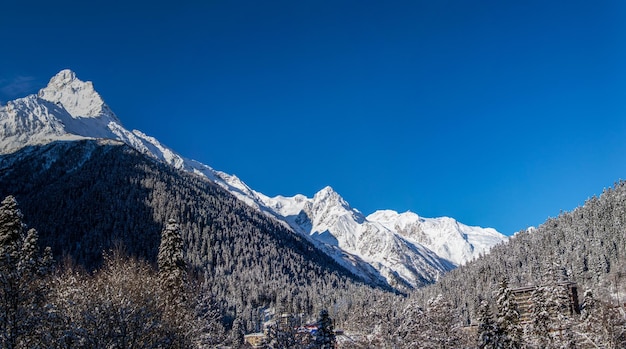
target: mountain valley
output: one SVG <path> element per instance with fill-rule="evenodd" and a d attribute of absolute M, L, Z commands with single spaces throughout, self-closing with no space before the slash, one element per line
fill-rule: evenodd
<path fill-rule="evenodd" d="M 21 316 L 14 316 L 18 324 L 13 347 L 74 347 L 94 347 L 104 339 L 110 340 L 108 347 L 132 347 L 133 338 L 121 334 L 142 332 L 153 347 L 244 348 L 244 334 L 262 337 L 271 348 L 322 348 L 310 342 L 324 319 L 334 321 L 333 348 L 487 348 L 486 343 L 500 343 L 502 348 L 623 348 L 626 343 L 625 273 L 626 184 L 621 181 L 578 208 L 508 238 L 491 228 L 467 226 L 450 217 L 426 218 L 415 213 L 380 210 L 365 216 L 328 185 L 310 197 L 303 195 L 269 197 L 249 187 L 237 177 L 186 158 L 141 131 L 126 129 L 90 83 L 79 80 L 74 72 L 64 69 L 36 94 L 0 105 L 0 198 L 5 198 L 0 206 L 0 298 L 15 295 Z M 163 278 L 163 245 L 170 233 L 179 232 L 180 252 L 181 286 L 171 294 Z M 526 316 L 533 320 L 522 324 L 520 302 L 513 294 L 523 288 L 530 294 Z M 575 297 L 563 294 L 563 285 L 575 285 L 577 309 L 562 306 Z M 47 252 L 37 257 L 37 242 L 54 256 L 54 268 Z M 183 339 L 177 346 L 167 338 L 169 329 Z M 19 311 L 0 305 L 0 315 L 15 314 Z"/>
<path fill-rule="evenodd" d="M 200 175 L 219 185 L 253 208 L 285 223 L 289 228 L 303 236 L 354 274 L 373 284 L 385 283 L 401 290 L 411 289 L 433 283 L 445 273 L 489 250 L 493 246 L 506 240 L 505 236 L 490 228 L 468 227 L 450 218 L 423 218 L 409 212 L 400 214 L 390 211 L 378 211 L 366 217 L 351 206 L 330 187 L 323 188 L 311 199 L 302 196 L 270 198 L 250 188 L 236 176 L 230 175 L 193 160 L 187 159 L 162 144 L 156 139 L 136 130 L 128 131 L 95 90 L 92 83 L 79 80 L 74 72 L 64 69 L 51 79 L 47 87 L 40 90 L 38 94 L 8 102 L 6 107 L 0 107 L 1 153 L 10 153 L 28 145 L 43 145 L 57 140 L 70 141 L 85 139 L 108 139 L 121 141 L 140 152 L 177 169 Z"/>

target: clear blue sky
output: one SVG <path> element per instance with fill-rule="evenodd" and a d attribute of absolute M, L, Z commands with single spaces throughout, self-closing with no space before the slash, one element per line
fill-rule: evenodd
<path fill-rule="evenodd" d="M 367 214 L 379 209 L 410 210 L 426 217 L 450 216 L 470 225 L 492 226 L 507 235 L 572 209 L 626 175 L 626 1 L 318 1 L 177 1 L 168 3 L 123 1 L 35 1 L 4 3 L 0 15 L 0 101 L 5 101 L 37 91 L 59 70 L 70 67 L 82 80 L 91 80 L 127 128 L 143 130 L 182 154 L 242 178 L 251 187 L 270 196 L 301 193 L 310 196 L 328 184 L 356 208 Z"/>

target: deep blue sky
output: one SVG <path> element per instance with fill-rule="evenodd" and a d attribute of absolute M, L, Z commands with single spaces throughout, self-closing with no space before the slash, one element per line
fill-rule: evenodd
<path fill-rule="evenodd" d="M 0 16 L 0 102 L 38 91 L 58 70 L 69 68 L 93 83 L 127 128 L 141 130 L 186 156 L 242 178 L 249 186 L 268 195 L 312 194 L 329 184 L 353 206 L 368 215 L 378 209 L 410 210 L 426 217 L 452 216 L 469 225 L 492 226 L 507 235 L 531 225 L 538 225 L 561 210 L 571 210 L 626 175 L 626 1 L 307 1 L 177 1 L 168 3 L 117 1 L 13 1 L 2 5 Z"/>

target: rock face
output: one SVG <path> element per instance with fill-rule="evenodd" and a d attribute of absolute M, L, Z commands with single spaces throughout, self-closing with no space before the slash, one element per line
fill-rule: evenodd
<path fill-rule="evenodd" d="M 65 110 L 74 118 L 102 118 L 105 123 L 112 122 L 120 123 L 118 119 L 104 102 L 100 95 L 94 90 L 92 82 L 84 82 L 76 78 L 75 73 L 69 70 L 63 70 L 53 77 L 47 86 L 39 91 L 38 97 L 42 99 L 53 103 L 62 105 Z"/>
<path fill-rule="evenodd" d="M 25 146 L 43 144 L 58 140 L 109 139 L 120 141 L 151 157 L 181 170 L 204 176 L 227 190 L 250 206 L 281 221 L 293 230 L 301 234 L 354 273 L 373 283 L 389 284 L 395 287 L 412 288 L 435 282 L 442 274 L 489 250 L 491 246 L 506 240 L 505 236 L 492 229 L 466 226 L 451 218 L 423 218 L 411 212 L 399 213 L 388 210 L 375 212 L 367 217 L 352 207 L 332 188 L 326 187 L 310 198 L 301 195 L 270 198 L 251 189 L 236 176 L 217 171 L 206 165 L 183 157 L 162 144 L 156 139 L 136 130 L 130 131 L 124 128 L 121 122 L 95 90 L 92 83 L 79 80 L 73 71 L 63 70 L 53 77 L 47 86 L 37 94 L 14 100 L 0 107 L 0 154 L 13 152 Z"/>

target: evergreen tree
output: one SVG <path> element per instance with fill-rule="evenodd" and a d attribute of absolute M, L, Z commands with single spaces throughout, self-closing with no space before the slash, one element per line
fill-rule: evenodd
<path fill-rule="evenodd" d="M 404 309 L 402 310 L 400 323 L 397 327 L 395 337 L 397 337 L 403 348 L 415 348 L 420 346 L 420 336 L 421 328 L 424 324 L 424 316 L 425 318 L 424 310 L 420 307 L 414 299 L 410 299 Z"/>
<path fill-rule="evenodd" d="M 288 323 L 275 323 L 267 327 L 267 344 L 270 349 L 292 349 L 301 348 L 296 338 L 296 330 L 290 322 Z"/>
<path fill-rule="evenodd" d="M 196 328 L 192 330 L 191 337 L 198 338 L 197 342 L 199 347 L 207 347 L 214 346 L 221 342 L 224 338 L 224 328 L 221 321 L 222 319 L 221 312 L 210 291 L 209 286 L 205 283 L 193 291 L 196 296 L 195 313 L 195 320 L 189 322 L 189 325 L 194 324 Z M 241 332 L 241 338 L 243 341 L 243 332 Z M 239 331 L 244 330 L 240 328 Z"/>
<path fill-rule="evenodd" d="M 233 322 L 231 330 L 229 334 L 229 339 L 230 345 L 234 348 L 239 348 L 243 346 L 244 342 L 244 335 L 245 333 L 241 319 L 237 317 Z"/>
<path fill-rule="evenodd" d="M 605 329 L 603 325 L 603 320 L 602 307 L 598 300 L 596 299 L 591 290 L 587 290 L 584 292 L 583 301 L 581 307 L 581 326 L 580 324 L 584 339 L 593 345 L 599 347 L 603 341 L 602 337 L 606 336 Z"/>
<path fill-rule="evenodd" d="M 37 230 L 32 229 L 25 231 L 26 227 L 22 220 L 23 216 L 14 197 L 8 195 L 0 205 L 0 342 L 4 348 L 28 347 L 35 347 L 41 344 L 45 334 L 42 329 L 46 315 L 45 298 L 47 289 L 42 274 L 48 271 L 52 261 L 49 254 L 42 256 L 39 251 Z"/>
<path fill-rule="evenodd" d="M 513 297 L 513 294 L 508 284 L 508 279 L 504 278 L 500 283 L 496 296 L 496 304 L 497 308 L 496 325 L 502 336 L 502 348 L 513 349 L 517 349 L 522 348 L 523 342 L 522 336 L 523 334 L 522 328 L 520 324 L 520 316 L 517 304 Z"/>
<path fill-rule="evenodd" d="M 548 303 L 551 310 L 551 328 L 554 340 L 555 346 L 562 349 L 573 348 L 575 347 L 575 342 L 573 330 L 573 320 L 570 313 L 570 300 L 567 286 L 554 283 L 547 287 L 548 291 Z"/>
<path fill-rule="evenodd" d="M 461 340 L 459 330 L 461 326 L 459 317 L 453 309 L 451 305 L 440 293 L 436 298 L 429 300 L 426 312 L 425 325 L 420 332 L 421 338 L 421 346 L 424 348 L 435 349 L 452 348 L 459 347 Z"/>
<path fill-rule="evenodd" d="M 13 196 L 7 196 L 2 202 L 0 208 L 0 266 L 6 269 L 9 267 L 16 265 L 19 258 L 19 244 L 22 237 L 25 226 L 22 221 L 23 216 L 20 210 L 19 210 L 17 202 Z"/>
<path fill-rule="evenodd" d="M 170 219 L 167 224 L 161 235 L 161 242 L 159 248 L 157 259 L 159 273 L 159 277 L 161 281 L 161 286 L 166 293 L 166 304 L 168 305 L 176 301 L 180 302 L 184 301 L 186 274 L 186 266 L 183 254 L 183 243 L 178 224 L 175 219 Z"/>
<path fill-rule="evenodd" d="M 478 311 L 478 347 L 481 349 L 497 349 L 502 348 L 500 334 L 489 305 L 488 302 L 483 300 L 480 305 Z"/>
<path fill-rule="evenodd" d="M 531 300 L 530 313 L 531 321 L 530 325 L 527 329 L 527 333 L 528 341 L 532 344 L 534 348 L 541 349 L 548 349 L 554 348 L 552 337 L 550 332 L 551 328 L 551 318 L 548 305 L 546 298 L 544 287 L 538 287 L 531 293 Z"/>
<path fill-rule="evenodd" d="M 612 349 L 622 348 L 626 347 L 626 321 L 621 314 L 612 307 L 604 304 L 597 299 L 591 290 L 586 290 L 584 294 L 581 312 L 581 318 L 580 329 L 583 334 L 584 342 L 591 343 L 593 347 L 600 347 Z"/>
<path fill-rule="evenodd" d="M 318 328 L 315 340 L 316 348 L 323 349 L 334 349 L 336 346 L 336 341 L 332 319 L 330 318 L 327 310 L 324 309 L 320 311 L 318 320 L 317 321 L 317 326 Z"/>

